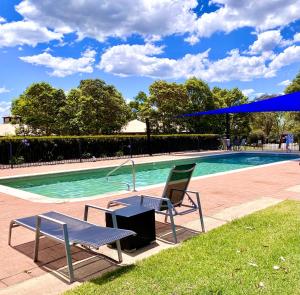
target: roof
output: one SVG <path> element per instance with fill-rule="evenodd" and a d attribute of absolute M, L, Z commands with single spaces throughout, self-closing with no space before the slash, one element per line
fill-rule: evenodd
<path fill-rule="evenodd" d="M 0 124 L 0 136 L 3 136 L 16 135 L 16 129 L 18 126 L 19 125 L 7 124 Z"/>
<path fill-rule="evenodd" d="M 180 117 L 185 117 L 207 115 L 219 114 L 240 113 L 266 112 L 283 112 L 290 111 L 288 112 L 300 111 L 300 92 L 296 92 L 294 93 L 288 94 L 275 97 L 246 104 L 235 106 L 214 110 L 193 113 L 181 115 Z"/>
<path fill-rule="evenodd" d="M 122 128 L 121 133 L 145 133 L 146 131 L 146 123 L 143 122 L 136 119 L 127 123 L 127 125 Z"/>

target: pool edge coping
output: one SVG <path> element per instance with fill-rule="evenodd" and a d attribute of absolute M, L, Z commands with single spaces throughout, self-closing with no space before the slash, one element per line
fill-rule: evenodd
<path fill-rule="evenodd" d="M 140 191 L 146 190 L 163 186 L 165 182 L 162 183 L 146 186 L 141 187 L 141 189 L 135 192 L 133 191 L 128 191 L 124 190 L 111 192 L 98 195 L 68 199 L 53 198 L 25 191 L 0 184 L 0 193 L 6 194 L 29 201 L 33 202 L 46 203 L 62 203 L 79 202 L 100 199 L 109 197 L 114 196 L 120 196 L 131 193 L 137 193 Z M 296 153 L 299 157 L 292 159 L 281 161 L 265 164 L 249 167 L 242 168 L 221 172 L 214 173 L 200 176 L 192 177 L 191 181 L 213 177 L 236 173 L 256 169 L 282 164 L 292 161 L 296 161 L 300 160 L 300 154 Z M 0 177 L 0 180 L 15 178 L 18 178 L 34 176 L 39 176 L 51 174 L 61 174 L 70 172 L 70 173 L 74 172 L 116 167 L 116 165 L 106 165 L 106 166 L 95 168 L 90 168 L 67 170 L 55 172 L 27 174 L 23 175 L 4 177 Z M 260 153 L 281 155 L 283 154 L 287 155 L 291 155 L 291 153 L 281 152 L 259 151 L 232 151 L 228 152 L 223 152 L 209 155 L 195 156 L 187 156 L 181 155 L 185 159 L 216 156 L 221 155 L 251 153 Z M 173 160 L 159 160 L 156 162 L 167 162 Z M 141 164 L 154 163 L 152 162 L 138 163 Z"/>

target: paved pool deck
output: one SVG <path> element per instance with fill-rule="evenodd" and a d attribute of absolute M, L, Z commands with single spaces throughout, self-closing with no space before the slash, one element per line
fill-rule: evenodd
<path fill-rule="evenodd" d="M 41 242 L 40 260 L 37 264 L 32 261 L 34 233 L 23 228 L 17 228 L 13 230 L 12 247 L 7 246 L 8 226 L 11 219 L 37 214 L 51 210 L 59 211 L 82 219 L 85 201 L 58 203 L 45 203 L 33 202 L 2 193 L 0 195 L 0 294 L 56 294 L 90 278 L 118 267 L 120 267 L 105 257 L 87 252 L 78 247 L 73 247 L 72 251 L 75 264 L 77 282 L 71 286 L 60 276 L 64 274 L 66 263 L 63 246 L 47 239 L 43 238 Z M 300 170 L 299 161 L 287 161 L 240 171 L 191 180 L 190 189 L 200 192 L 206 226 L 208 230 L 226 223 L 234 219 L 275 204 L 286 199 L 300 200 Z M 85 163 L 79 163 L 0 170 L 0 177 L 55 171 L 60 171 L 118 165 L 125 159 Z M 168 242 L 158 241 L 142 251 L 124 255 L 124 263 L 128 264 L 153 254 L 164 248 L 173 247 L 169 242 L 172 238 L 169 225 L 165 225 L 161 219 L 157 218 L 157 234 Z M 196 214 L 175 217 L 175 221 L 178 226 L 178 235 L 181 240 L 200 233 L 200 224 Z M 205 153 L 188 153 L 182 154 L 136 158 L 136 163 L 175 159 L 198 156 Z M 164 187 L 161 186 L 139 191 L 140 193 L 160 196 Z M 108 197 L 90 200 L 88 203 L 106 207 L 107 202 L 117 197 Z M 90 221 L 99 224 L 104 224 L 104 215 L 97 212 L 91 212 Z M 114 250 L 103 247 L 99 253 L 105 253 L 114 258 L 116 254 Z M 128 193 L 121 196 L 133 195 Z"/>

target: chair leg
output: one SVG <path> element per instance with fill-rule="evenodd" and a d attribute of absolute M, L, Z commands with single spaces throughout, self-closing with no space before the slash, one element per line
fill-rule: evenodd
<path fill-rule="evenodd" d="M 117 240 L 116 243 L 118 255 L 118 260 L 120 264 L 123 260 L 122 257 L 121 247 L 120 240 Z"/>
<path fill-rule="evenodd" d="M 168 216 L 168 215 L 165 215 L 164 221 L 166 224 Z"/>
<path fill-rule="evenodd" d="M 172 212 L 170 209 L 169 213 L 170 219 L 172 230 L 174 241 L 175 244 L 177 244 L 177 240 L 176 227 L 174 221 L 174 217 Z"/>
<path fill-rule="evenodd" d="M 11 221 L 9 227 L 9 232 L 8 241 L 8 245 L 11 245 L 11 239 L 12 233 L 12 229 L 14 225 L 14 221 Z"/>
<path fill-rule="evenodd" d="M 173 236 L 174 240 L 174 243 L 177 244 L 177 242 L 176 227 L 174 221 L 174 217 L 172 209 L 172 205 L 170 201 L 168 200 L 167 202 L 168 208 L 167 212 L 169 213 L 170 221 L 172 229 Z"/>
<path fill-rule="evenodd" d="M 203 232 L 205 232 L 205 228 L 204 223 L 202 210 L 201 206 L 199 193 L 196 193 L 197 202 L 198 204 L 198 208 L 200 220 L 202 231 Z"/>
<path fill-rule="evenodd" d="M 36 224 L 35 239 L 34 256 L 34 262 L 38 261 L 39 244 L 40 237 L 40 233 L 41 219 L 38 215 L 36 219 Z"/>
<path fill-rule="evenodd" d="M 71 284 L 74 280 L 74 273 L 72 261 L 70 245 L 69 241 L 67 225 L 65 223 L 63 226 L 63 230 L 65 245 L 66 256 L 67 260 L 69 276 L 69 281 Z"/>

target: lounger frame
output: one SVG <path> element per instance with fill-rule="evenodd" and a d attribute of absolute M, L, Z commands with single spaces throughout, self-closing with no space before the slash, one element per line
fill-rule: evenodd
<path fill-rule="evenodd" d="M 68 226 L 67 223 L 61 221 L 42 214 L 36 216 L 36 222 L 35 229 L 17 220 L 11 220 L 9 227 L 8 245 L 10 245 L 11 247 L 12 229 L 16 227 L 21 226 L 35 232 L 34 260 L 36 262 L 38 261 L 39 245 L 40 237 L 44 236 L 48 238 L 59 242 L 65 244 L 65 249 L 67 261 L 69 277 L 69 281 L 70 283 L 74 282 L 74 272 L 71 253 L 71 247 L 75 243 L 70 243 L 69 238 Z M 41 223 L 43 219 L 61 226 L 63 234 L 63 240 L 57 237 L 41 230 Z M 113 227 L 118 229 L 116 216 L 114 211 L 109 209 L 87 204 L 84 210 L 84 221 L 65 214 L 64 215 L 83 222 L 87 222 L 88 216 L 89 208 L 98 210 L 104 212 L 108 212 L 112 215 Z M 120 240 L 116 240 L 117 251 L 118 255 L 118 262 L 121 263 L 122 261 L 122 254 L 121 249 Z M 91 247 L 87 244 L 81 245 L 83 246 Z"/>

